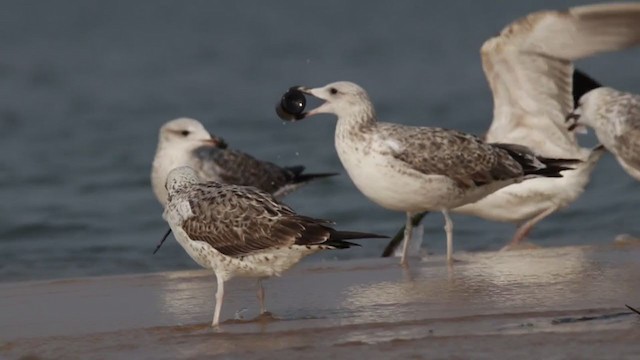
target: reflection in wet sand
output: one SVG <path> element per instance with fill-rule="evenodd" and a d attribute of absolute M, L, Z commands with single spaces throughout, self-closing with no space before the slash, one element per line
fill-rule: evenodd
<path fill-rule="evenodd" d="M 159 295 L 158 299 L 161 312 L 174 320 L 176 324 L 183 324 L 191 321 L 205 309 L 211 309 L 211 304 L 213 300 L 215 288 L 215 282 L 211 274 L 198 271 L 193 271 L 187 276 L 181 272 L 173 273 L 162 273 L 166 281 L 161 282 Z"/>
<path fill-rule="evenodd" d="M 254 282 L 232 281 L 228 290 L 235 293 L 228 309 L 231 313 L 250 304 L 242 320 L 229 320 L 217 331 L 201 320 L 208 317 L 214 292 L 212 275 L 200 271 L 131 276 L 81 279 L 77 281 L 0 284 L 0 340 L 0 357 L 16 358 L 30 354 L 43 358 L 127 358 L 190 359 L 216 355 L 247 358 L 345 357 L 374 348 L 380 351 L 369 354 L 372 360 L 392 357 L 442 355 L 440 347 L 448 347 L 451 352 L 467 347 L 473 354 L 483 350 L 488 358 L 496 358 L 497 344 L 521 342 L 523 346 L 545 343 L 544 358 L 567 349 L 566 344 L 573 342 L 577 358 L 605 347 L 632 349 L 638 344 L 640 319 L 623 305 L 640 303 L 640 246 L 576 247 L 495 253 L 457 254 L 462 261 L 450 269 L 444 266 L 444 259 L 436 257 L 412 265 L 406 272 L 392 259 L 375 259 L 309 264 L 269 283 L 271 316 L 256 318 Z M 612 346 L 598 342 L 599 349 L 589 348 L 596 339 L 610 339 Z M 28 313 L 27 306 L 49 311 Z"/>
<path fill-rule="evenodd" d="M 474 314 L 504 313 L 508 308 L 512 311 L 534 311 L 539 308 L 564 309 L 597 306 L 607 303 L 610 295 L 623 299 L 639 292 L 638 284 L 627 284 L 629 266 L 633 266 L 640 272 L 640 265 L 622 253 L 609 256 L 620 264 L 606 263 L 609 252 L 596 251 L 592 248 L 569 247 L 538 250 L 458 255 L 463 261 L 450 269 L 440 266 L 423 266 L 411 269 L 410 281 L 404 276 L 402 281 L 386 281 L 352 285 L 344 291 L 343 307 L 358 313 L 360 318 L 365 318 L 369 321 L 396 321 L 419 317 L 468 316 L 469 303 L 474 303 Z M 426 309 L 416 310 L 414 304 L 426 305 Z"/>

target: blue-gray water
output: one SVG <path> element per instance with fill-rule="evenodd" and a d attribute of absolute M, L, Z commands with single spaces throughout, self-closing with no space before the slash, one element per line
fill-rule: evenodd
<path fill-rule="evenodd" d="M 577 1 L 484 2 L 460 1 L 322 1 L 135 1 L 68 1 L 62 2 L 2 1 L 0 14 L 0 281 L 157 271 L 196 267 L 174 240 L 154 256 L 150 254 L 166 228 L 148 182 L 159 126 L 174 117 L 188 116 L 200 119 L 211 132 L 223 137 L 234 147 L 282 165 L 306 164 L 309 171 L 342 171 L 343 176 L 308 186 L 285 200 L 298 211 L 307 215 L 335 220 L 340 228 L 393 234 L 405 216 L 387 211 L 371 203 L 358 192 L 342 169 L 333 145 L 335 118 L 324 116 L 285 126 L 273 113 L 274 104 L 285 89 L 296 84 L 315 86 L 338 80 L 353 80 L 368 90 L 377 107 L 379 117 L 388 121 L 455 128 L 481 134 L 491 120 L 492 102 L 478 56 L 481 43 L 512 20 L 534 10 L 578 5 Z M 572 206 L 540 224 L 530 238 L 542 246 L 611 242 L 618 233 L 640 234 L 638 215 L 640 185 L 625 174 L 609 154 L 601 161 L 584 196 Z M 639 50 L 601 56 L 578 64 L 603 83 L 640 93 Z M 511 236 L 514 226 L 455 215 L 455 248 L 470 251 L 498 249 Z M 324 258 L 377 257 L 387 241 L 368 239 L 362 248 L 313 256 L 309 262 Z M 435 214 L 426 218 L 426 245 L 436 253 L 444 252 L 443 216 Z"/>

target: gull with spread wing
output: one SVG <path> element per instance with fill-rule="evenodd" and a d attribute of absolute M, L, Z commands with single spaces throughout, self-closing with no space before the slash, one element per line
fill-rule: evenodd
<path fill-rule="evenodd" d="M 534 226 L 547 216 L 569 205 L 581 195 L 589 181 L 592 170 L 603 153 L 601 145 L 593 149 L 580 148 L 573 133 L 566 130 L 565 118 L 574 108 L 575 100 L 572 94 L 574 66 L 573 61 L 602 53 L 625 49 L 640 43 L 640 4 L 631 4 L 600 4 L 575 7 L 565 11 L 543 11 L 534 13 L 516 21 L 505 28 L 500 35 L 486 41 L 481 50 L 483 68 L 493 93 L 494 103 L 494 114 L 493 121 L 486 135 L 486 140 L 490 142 L 505 142 L 523 145 L 546 157 L 574 158 L 584 160 L 573 169 L 564 171 L 561 178 L 540 178 L 506 187 L 477 202 L 452 210 L 456 212 L 478 216 L 486 219 L 521 224 L 512 239 L 510 246 L 520 243 Z M 600 93 L 604 90 L 598 89 L 590 92 Z"/>
<path fill-rule="evenodd" d="M 563 171 L 561 177 L 542 177 L 505 187 L 476 202 L 453 209 L 453 212 L 477 216 L 489 220 L 515 223 L 519 226 L 508 247 L 517 246 L 537 223 L 558 210 L 567 207 L 581 195 L 589 181 L 591 173 L 604 151 L 602 145 L 592 149 L 580 148 L 573 133 L 566 130 L 565 119 L 585 93 L 603 94 L 609 90 L 594 90 L 599 84 L 574 68 L 573 61 L 602 53 L 625 49 L 640 44 L 640 3 L 581 5 L 564 11 L 542 11 L 533 13 L 510 24 L 497 36 L 486 41 L 481 48 L 483 68 L 493 94 L 494 104 L 493 121 L 485 137 L 487 142 L 513 143 L 526 146 L 541 155 L 554 158 L 575 158 L 584 161 L 573 168 Z M 391 254 L 395 244 L 390 244 L 384 254 Z"/>

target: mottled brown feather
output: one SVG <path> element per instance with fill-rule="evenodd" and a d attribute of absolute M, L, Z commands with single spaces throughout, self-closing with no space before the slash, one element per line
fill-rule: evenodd
<path fill-rule="evenodd" d="M 270 248 L 298 245 L 320 245 L 332 240 L 339 240 L 341 233 L 329 227 L 330 222 L 298 215 L 285 205 L 278 203 L 270 194 L 254 188 L 220 184 L 212 182 L 194 185 L 188 191 L 187 195 L 193 215 L 183 222 L 182 227 L 192 241 L 204 241 L 223 254 L 229 256 L 240 256 Z"/>
<path fill-rule="evenodd" d="M 398 149 L 390 149 L 390 154 L 413 169 L 425 175 L 442 175 L 453 179 L 465 187 L 484 184 L 496 181 L 523 177 L 523 167 L 501 148 L 483 142 L 479 137 L 453 130 L 438 128 L 415 127 L 403 126 L 390 123 L 378 123 L 387 135 L 403 145 Z"/>

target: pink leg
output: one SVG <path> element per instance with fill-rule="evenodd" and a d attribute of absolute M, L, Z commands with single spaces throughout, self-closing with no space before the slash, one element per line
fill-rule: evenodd
<path fill-rule="evenodd" d="M 260 307 L 260 313 L 261 315 L 265 313 L 266 313 L 265 301 L 265 293 L 264 289 L 262 285 L 262 279 L 258 279 L 257 282 L 258 287 L 257 292 L 257 296 L 259 301 Z"/>
<path fill-rule="evenodd" d="M 553 207 L 544 211 L 533 218 L 526 222 L 518 228 L 511 241 L 507 246 L 514 246 L 519 245 L 522 241 L 530 232 L 535 225 L 558 209 L 558 207 Z"/>
<path fill-rule="evenodd" d="M 447 247 L 446 255 L 447 257 L 447 262 L 449 265 L 453 264 L 453 236 L 452 232 L 453 228 L 453 224 L 448 213 L 448 210 L 443 210 L 442 213 L 445 219 L 445 226 L 444 228 L 446 233 Z"/>
<path fill-rule="evenodd" d="M 401 259 L 401 265 L 406 266 L 408 266 L 408 261 L 407 257 L 408 251 L 408 246 L 411 239 L 412 229 L 413 229 L 412 218 L 412 214 L 408 212 L 406 214 L 406 223 L 405 227 L 404 236 L 403 249 Z"/>
<path fill-rule="evenodd" d="M 217 282 L 216 301 L 213 319 L 212 324 L 213 327 L 218 327 L 224 294 L 224 279 L 216 274 Z"/>

